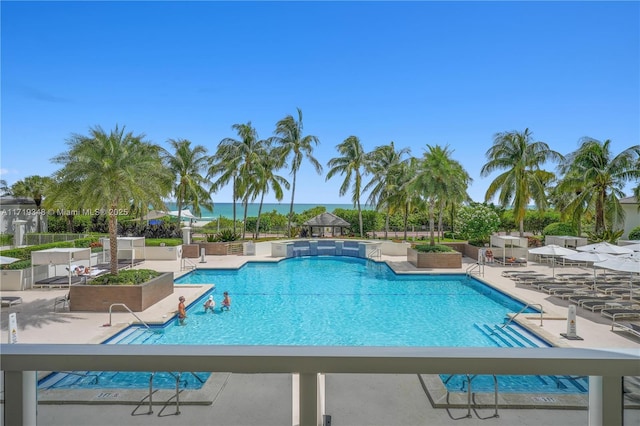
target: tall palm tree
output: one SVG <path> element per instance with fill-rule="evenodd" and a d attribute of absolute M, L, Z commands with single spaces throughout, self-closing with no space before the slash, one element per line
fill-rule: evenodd
<path fill-rule="evenodd" d="M 210 165 L 207 175 L 207 179 L 212 180 L 210 193 L 214 193 L 231 182 L 232 186 L 232 200 L 233 222 L 233 232 L 236 233 L 237 215 L 236 202 L 238 198 L 237 177 L 238 179 L 238 164 L 239 158 L 236 153 L 237 146 L 235 145 L 236 141 L 230 138 L 224 138 L 218 145 L 216 153 L 209 158 Z"/>
<path fill-rule="evenodd" d="M 566 207 L 567 212 L 581 212 L 587 209 L 592 209 L 595 216 L 595 232 L 599 233 L 608 229 L 617 221 L 621 222 L 624 218 L 624 212 L 619 202 L 619 198 L 624 197 L 624 187 L 627 182 L 637 182 L 640 178 L 640 170 L 638 166 L 640 155 L 640 145 L 633 146 L 614 156 L 611 152 L 611 141 L 607 139 L 603 142 L 587 137 L 582 139 L 580 147 L 575 151 L 567 155 L 565 161 L 561 164 L 560 169 L 565 175 L 558 185 L 558 190 L 571 194 L 571 198 Z"/>
<path fill-rule="evenodd" d="M 259 195 L 260 200 L 256 225 L 255 238 L 259 238 L 259 230 L 261 214 L 265 195 L 272 189 L 275 197 L 277 201 L 281 201 L 284 195 L 283 188 L 287 189 L 291 188 L 289 182 L 282 176 L 275 174 L 277 167 L 280 162 L 278 156 L 273 153 L 273 149 L 269 150 L 265 146 L 265 151 L 260 157 L 260 163 L 254 168 L 251 191 L 254 195 L 252 201 Z"/>
<path fill-rule="evenodd" d="M 182 139 L 169 139 L 168 142 L 172 149 L 173 153 L 162 148 L 161 157 L 165 165 L 174 177 L 175 181 L 174 190 L 178 211 L 178 225 L 180 223 L 183 204 L 192 207 L 193 213 L 197 216 L 201 215 L 201 206 L 211 209 L 214 207 L 207 189 L 202 186 L 208 181 L 203 177 L 202 173 L 207 167 L 209 159 L 207 155 L 207 149 L 201 145 L 197 145 L 192 148 L 190 140 Z"/>
<path fill-rule="evenodd" d="M 17 197 L 27 197 L 33 199 L 37 210 L 39 210 L 46 195 L 47 191 L 52 183 L 52 179 L 48 177 L 44 177 L 36 175 L 32 175 L 16 182 L 11 187 L 11 193 Z M 42 215 L 36 215 L 36 232 L 40 233 L 41 229 Z"/>
<path fill-rule="evenodd" d="M 392 206 L 392 210 L 397 210 L 402 211 L 403 217 L 404 240 L 407 241 L 408 223 L 409 216 L 421 202 L 420 198 L 417 192 L 412 189 L 412 181 L 418 172 L 418 168 L 420 161 L 414 157 L 410 157 L 408 161 L 400 163 L 395 172 L 393 178 L 396 183 L 396 190 L 390 194 L 387 202 Z"/>
<path fill-rule="evenodd" d="M 399 174 L 401 164 L 405 161 L 402 157 L 411 153 L 409 148 L 396 149 L 393 141 L 388 145 L 377 146 L 369 155 L 368 163 L 369 165 L 369 173 L 373 176 L 363 190 L 365 192 L 370 190 L 370 194 L 367 203 L 376 206 L 377 210 L 384 210 L 385 214 L 385 240 L 388 236 L 389 224 L 389 218 L 394 207 L 393 202 L 393 196 L 397 191 L 401 182 Z"/>
<path fill-rule="evenodd" d="M 435 218 L 436 208 L 440 206 L 440 215 L 446 198 L 450 195 L 454 198 L 468 197 L 466 190 L 471 179 L 460 163 L 451 158 L 452 152 L 448 147 L 435 146 L 427 145 L 427 150 L 419 164 L 417 174 L 412 180 L 410 187 L 420 194 L 427 204 L 430 228 L 430 244 L 435 246 Z"/>
<path fill-rule="evenodd" d="M 163 165 L 160 156 L 160 147 L 144 140 L 144 134 L 136 135 L 117 126 L 107 134 L 99 125 L 90 129 L 88 135 L 73 134 L 67 142 L 68 150 L 52 159 L 53 162 L 64 166 L 53 175 L 62 185 L 77 188 L 77 197 L 85 209 L 104 209 L 108 217 L 111 256 L 110 271 L 113 275 L 118 273 L 117 262 L 117 218 L 127 210 L 132 203 L 140 199 L 149 201 L 155 208 L 165 209 L 163 198 L 169 193 L 172 181 L 170 173 Z"/>
<path fill-rule="evenodd" d="M 319 140 L 316 136 L 310 135 L 303 136 L 302 110 L 297 107 L 298 117 L 297 121 L 291 114 L 277 122 L 275 132 L 276 136 L 274 139 L 275 143 L 280 146 L 281 161 L 286 162 L 287 158 L 291 156 L 291 173 L 293 177 L 291 189 L 291 196 L 290 209 L 288 217 L 287 231 L 287 235 L 290 236 L 291 222 L 293 215 L 294 202 L 297 174 L 301 166 L 303 159 L 306 158 L 313 166 L 318 174 L 322 174 L 322 166 L 313 155 L 313 145 L 319 145 Z"/>
<path fill-rule="evenodd" d="M 360 236 L 364 237 L 361 204 L 360 200 L 363 186 L 363 176 L 367 173 L 368 163 L 368 158 L 358 137 L 354 136 L 350 136 L 336 147 L 341 156 L 330 159 L 327 165 L 330 169 L 327 174 L 326 179 L 327 181 L 337 174 L 344 175 L 345 179 L 340 187 L 339 194 L 341 196 L 345 195 L 352 184 L 353 179 L 352 196 L 352 201 L 358 210 Z"/>
<path fill-rule="evenodd" d="M 242 195 L 244 212 L 243 217 L 243 223 L 246 224 L 247 211 L 249 200 L 253 194 L 252 189 L 255 177 L 254 169 L 260 166 L 261 162 L 261 158 L 269 145 L 269 141 L 259 139 L 257 132 L 250 122 L 243 124 L 235 124 L 231 127 L 238 135 L 239 139 L 227 138 L 223 139 L 219 145 L 219 158 L 226 160 L 227 165 L 213 170 L 222 170 L 222 174 L 219 180 L 213 185 L 215 189 L 223 182 L 228 182 L 233 179 L 234 205 L 234 233 L 235 231 L 235 201 L 237 196 Z M 245 237 L 246 226 L 243 225 L 242 237 Z"/>
<path fill-rule="evenodd" d="M 564 157 L 559 153 L 550 149 L 547 143 L 532 140 L 532 133 L 528 128 L 521 132 L 516 131 L 496 133 L 493 144 L 486 153 L 488 161 L 481 169 L 481 176 L 485 177 L 497 170 L 505 170 L 492 181 L 485 195 L 485 201 L 490 201 L 499 190 L 499 204 L 505 208 L 513 203 L 514 217 L 519 224 L 520 237 L 524 237 L 524 219 L 528 204 L 532 199 L 540 210 L 546 209 L 547 202 L 544 183 L 548 180 L 548 172 L 541 171 L 541 166 L 548 161 L 561 161 Z"/>
<path fill-rule="evenodd" d="M 0 196 L 7 196 L 11 195 L 11 190 L 7 183 L 7 181 L 3 179 L 0 179 Z"/>

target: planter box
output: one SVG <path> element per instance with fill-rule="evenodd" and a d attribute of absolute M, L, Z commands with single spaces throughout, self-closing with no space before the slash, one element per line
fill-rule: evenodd
<path fill-rule="evenodd" d="M 127 286 L 117 285 L 73 285 L 70 289 L 70 311 L 109 312 L 109 307 L 115 303 L 123 303 L 134 312 L 141 312 L 163 299 L 173 294 L 173 290 L 174 282 L 173 273 L 165 273 L 148 282 L 140 285 Z M 122 312 L 127 310 L 121 307 L 114 307 L 112 312 Z"/>
<path fill-rule="evenodd" d="M 442 253 L 423 253 L 411 248 L 407 248 L 407 260 L 412 264 L 418 268 L 443 268 L 458 269 L 462 267 L 462 254 L 458 252 Z"/>

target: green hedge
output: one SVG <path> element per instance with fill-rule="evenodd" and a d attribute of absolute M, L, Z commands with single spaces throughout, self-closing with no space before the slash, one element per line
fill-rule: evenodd
<path fill-rule="evenodd" d="M 137 285 L 145 283 L 152 279 L 161 275 L 161 273 L 153 270 L 145 269 L 136 270 L 130 269 L 128 270 L 122 270 L 118 272 L 118 275 L 107 274 L 99 276 L 88 282 L 89 285 Z"/>
<path fill-rule="evenodd" d="M 455 250 L 448 246 L 442 245 L 437 245 L 439 244 L 433 245 L 426 244 L 424 245 L 419 245 L 415 246 L 415 248 L 418 252 L 427 253 L 435 253 L 454 252 Z"/>
<path fill-rule="evenodd" d="M 159 238 L 157 239 L 145 239 L 145 246 L 150 247 L 159 247 L 163 245 L 164 243 L 164 246 L 178 246 L 183 244 L 183 243 L 182 239 L 176 238 Z"/>

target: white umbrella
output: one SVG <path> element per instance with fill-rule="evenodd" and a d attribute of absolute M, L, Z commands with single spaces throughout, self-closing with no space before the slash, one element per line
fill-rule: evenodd
<path fill-rule="evenodd" d="M 623 248 L 632 250 L 636 252 L 640 252 L 640 243 L 636 243 L 632 244 L 623 246 L 620 246 L 623 247 Z"/>
<path fill-rule="evenodd" d="M 622 246 L 618 246 L 607 242 L 601 242 L 578 247 L 577 248 L 578 251 L 593 251 L 601 253 L 614 254 L 624 254 L 633 252 L 633 250 Z"/>
<path fill-rule="evenodd" d="M 529 253 L 543 255 L 552 256 L 552 272 L 554 278 L 555 276 L 555 256 L 564 256 L 573 254 L 578 253 L 574 250 L 573 250 L 553 244 L 548 245 L 532 249 L 529 249 Z"/>
<path fill-rule="evenodd" d="M 594 263 L 594 265 L 600 267 L 621 272 L 638 273 L 640 274 L 640 256 L 633 254 L 627 254 L 629 255 L 617 256 L 613 257 L 604 261 Z M 630 280 L 630 297 L 633 297 L 633 289 L 632 280 Z"/>
<path fill-rule="evenodd" d="M 10 257 L 4 256 L 0 256 L 0 265 L 10 264 L 20 260 L 22 259 Z"/>
<path fill-rule="evenodd" d="M 593 251 L 587 251 L 585 252 L 577 252 L 574 254 L 563 256 L 564 259 L 571 260 L 590 262 L 594 262 L 593 268 L 594 276 L 594 286 L 596 282 L 596 267 L 595 262 L 601 262 L 609 259 L 615 256 L 605 253 L 601 253 Z"/>

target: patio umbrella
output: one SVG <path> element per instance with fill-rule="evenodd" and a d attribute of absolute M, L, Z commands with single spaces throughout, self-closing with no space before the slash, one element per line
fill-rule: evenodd
<path fill-rule="evenodd" d="M 640 252 L 640 243 L 635 243 L 633 244 L 622 246 L 623 248 L 632 250 L 635 252 Z"/>
<path fill-rule="evenodd" d="M 22 259 L 10 257 L 4 256 L 0 256 L 0 265 L 10 264 L 20 260 Z"/>
<path fill-rule="evenodd" d="M 577 248 L 578 251 L 593 251 L 601 253 L 614 254 L 625 254 L 633 252 L 633 250 L 622 246 L 618 246 L 607 242 L 601 242 L 578 247 Z"/>
<path fill-rule="evenodd" d="M 552 256 L 552 272 L 554 278 L 555 276 L 555 256 L 565 256 L 577 253 L 575 250 L 573 250 L 553 244 L 548 245 L 532 249 L 529 249 L 529 253 L 543 255 Z"/>
<path fill-rule="evenodd" d="M 621 256 L 616 256 L 601 262 L 594 263 L 595 266 L 622 272 L 628 272 L 631 274 L 635 273 L 640 274 L 640 255 L 634 254 L 629 254 Z M 630 278 L 630 297 L 633 298 L 633 288 L 632 281 Z"/>
<path fill-rule="evenodd" d="M 579 252 L 564 256 L 563 255 L 563 259 L 589 262 L 593 262 L 594 282 L 594 287 L 596 283 L 596 267 L 595 262 L 601 262 L 609 259 L 615 256 L 605 253 L 601 253 L 593 251 L 587 251 L 585 252 Z"/>

